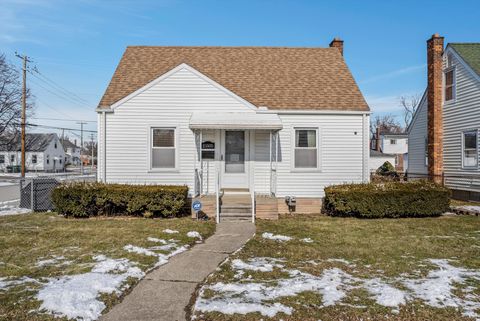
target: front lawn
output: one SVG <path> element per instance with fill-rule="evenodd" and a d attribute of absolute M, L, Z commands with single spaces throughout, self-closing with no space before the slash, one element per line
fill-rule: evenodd
<path fill-rule="evenodd" d="M 209 277 L 201 289 L 193 308 L 195 317 L 200 320 L 357 320 L 400 320 L 404 321 L 437 320 L 480 320 L 480 218 L 470 216 L 448 216 L 439 218 L 362 220 L 353 218 L 311 217 L 283 218 L 277 221 L 258 221 L 256 236 L 239 252 L 223 264 L 219 270 Z"/>
<path fill-rule="evenodd" d="M 187 218 L 165 219 L 120 218 L 68 219 L 52 213 L 0 217 L 0 320 L 58 320 L 54 315 L 72 318 L 96 319 L 100 313 L 114 304 L 151 269 L 167 262 L 169 258 L 200 241 L 196 233 L 186 234 L 192 231 L 198 231 L 203 239 L 213 234 L 216 225 L 211 222 L 197 222 Z"/>

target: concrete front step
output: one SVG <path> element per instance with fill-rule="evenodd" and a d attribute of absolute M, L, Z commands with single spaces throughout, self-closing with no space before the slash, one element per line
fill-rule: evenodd
<path fill-rule="evenodd" d="M 228 222 L 235 221 L 251 221 L 251 215 L 250 217 L 238 216 L 230 216 L 224 217 L 226 216 L 220 216 L 220 220 L 221 222 L 230 221 Z"/>
<path fill-rule="evenodd" d="M 251 214 L 252 210 L 251 206 L 221 206 L 220 213 L 225 214 L 231 213 L 246 214 Z"/>

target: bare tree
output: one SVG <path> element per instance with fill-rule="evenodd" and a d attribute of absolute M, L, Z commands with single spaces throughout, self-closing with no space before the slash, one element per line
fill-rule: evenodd
<path fill-rule="evenodd" d="M 10 144 L 15 138 L 20 129 L 21 119 L 22 86 L 20 74 L 16 67 L 8 62 L 4 54 L 0 54 L 0 144 Z M 30 113 L 33 107 L 32 96 L 29 89 L 27 89 L 27 111 Z"/>
<path fill-rule="evenodd" d="M 394 116 L 390 114 L 387 114 L 382 116 L 378 115 L 375 116 L 370 123 L 370 128 L 371 136 L 374 137 L 377 129 L 378 128 L 380 132 L 399 133 L 401 133 L 405 130 Z"/>
<path fill-rule="evenodd" d="M 404 110 L 403 114 L 404 118 L 404 124 L 406 129 L 409 125 L 417 108 L 419 103 L 420 103 L 421 97 L 418 93 L 414 95 L 408 96 L 401 96 L 400 99 L 400 103 L 402 106 Z"/>

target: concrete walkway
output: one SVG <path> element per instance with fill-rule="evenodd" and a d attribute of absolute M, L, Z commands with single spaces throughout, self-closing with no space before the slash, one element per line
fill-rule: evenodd
<path fill-rule="evenodd" d="M 211 273 L 216 269 L 218 265 L 232 253 L 244 245 L 253 235 L 255 231 L 255 224 L 243 222 L 224 222 L 217 225 L 215 234 L 209 238 L 204 243 L 196 245 L 190 250 L 171 258 L 169 262 L 150 273 L 143 279 L 123 301 L 101 318 L 102 321 L 115 321 L 119 320 L 126 321 L 174 321 L 186 319 L 186 309 L 197 286 Z"/>

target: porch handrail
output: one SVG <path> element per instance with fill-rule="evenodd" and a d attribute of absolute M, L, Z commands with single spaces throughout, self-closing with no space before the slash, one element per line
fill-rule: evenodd
<path fill-rule="evenodd" d="M 216 223 L 218 224 L 220 221 L 220 211 L 219 207 L 220 203 L 220 173 L 218 164 L 217 163 L 216 170 L 216 174 L 215 172 L 216 177 L 215 182 L 216 202 Z"/>

